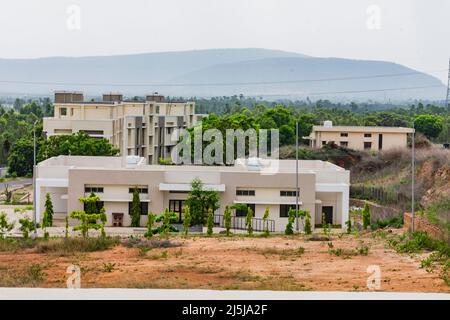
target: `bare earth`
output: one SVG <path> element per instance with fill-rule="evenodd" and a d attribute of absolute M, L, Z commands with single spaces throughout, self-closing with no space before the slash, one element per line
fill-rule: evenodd
<path fill-rule="evenodd" d="M 39 287 L 65 287 L 68 275 L 65 270 L 71 263 L 81 267 L 81 287 L 151 288 L 178 288 L 282 290 L 351 291 L 368 291 L 366 285 L 369 275 L 366 271 L 369 265 L 378 265 L 381 270 L 381 291 L 412 292 L 450 292 L 450 287 L 446 285 L 437 272 L 428 272 L 420 267 L 420 261 L 425 255 L 416 255 L 398 254 L 392 249 L 387 248 L 385 240 L 367 235 L 360 236 L 345 235 L 340 239 L 334 235 L 332 241 L 335 248 L 355 249 L 363 243 L 370 248 L 368 255 L 335 256 L 329 253 L 327 241 L 308 241 L 303 237 L 272 236 L 268 238 L 224 237 L 192 237 L 188 238 L 176 237 L 171 239 L 182 244 L 178 247 L 166 248 L 156 248 L 146 252 L 120 245 L 106 251 L 79 254 L 72 256 L 61 256 L 53 254 L 39 254 L 25 251 L 13 253 L 9 252 L 0 252 L 0 275 L 7 270 L 10 276 L 27 265 L 38 263 L 44 267 L 45 276 Z M 297 253 L 299 246 L 304 248 L 304 254 Z"/>

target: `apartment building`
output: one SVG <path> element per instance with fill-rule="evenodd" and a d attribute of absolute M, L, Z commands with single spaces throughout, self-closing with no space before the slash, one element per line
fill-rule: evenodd
<path fill-rule="evenodd" d="M 166 208 L 177 213 L 181 223 L 184 205 L 194 178 L 201 179 L 206 189 L 218 191 L 220 198 L 220 207 L 215 213 L 216 218 L 222 216 L 226 205 L 241 203 L 251 206 L 255 214 L 255 221 L 262 218 L 267 207 L 271 210 L 269 218 L 275 231 L 283 232 L 286 226 L 289 208 L 296 208 L 296 160 L 259 160 L 251 164 L 246 160 L 237 160 L 234 166 L 199 166 L 191 165 L 169 166 L 145 164 L 145 159 L 137 156 L 113 157 L 58 156 L 38 163 L 36 185 L 37 213 L 38 220 L 42 218 L 46 193 L 50 194 L 56 216 L 62 218 L 74 210 L 84 210 L 79 199 L 93 192 L 100 197 L 100 205 L 106 209 L 108 226 L 129 226 L 131 222 L 130 212 L 133 188 L 138 187 L 140 191 L 141 207 L 141 225 L 145 227 L 148 212 L 159 214 Z M 303 160 L 299 162 L 298 184 L 299 208 L 310 211 L 312 224 L 321 224 L 323 212 L 328 223 L 340 225 L 344 228 L 349 216 L 349 171 L 328 162 L 313 160 Z M 278 169 L 274 174 L 266 174 L 264 168 L 273 164 L 276 162 Z M 245 221 L 246 212 L 237 210 L 234 219 Z"/>
<path fill-rule="evenodd" d="M 165 97 L 156 93 L 145 96 L 144 101 L 124 100 L 121 93 L 104 93 L 101 101 L 85 101 L 83 93 L 79 92 L 57 91 L 55 95 L 55 105 L 54 117 L 44 119 L 44 131 L 46 136 L 70 134 L 80 132 L 84 132 L 93 137 L 106 138 L 120 150 L 122 156 L 135 155 L 145 158 L 148 164 L 157 164 L 159 159 L 168 157 L 176 141 L 172 141 L 171 136 L 175 129 L 193 127 L 204 116 L 195 114 L 195 103 L 188 101 L 166 101 Z"/>
<path fill-rule="evenodd" d="M 393 149 L 398 148 L 406 148 L 408 135 L 413 133 L 415 129 L 400 127 L 386 127 L 364 126 L 333 126 L 332 121 L 325 121 L 323 126 L 313 126 L 311 134 L 303 139 L 310 139 L 310 146 L 314 148 L 320 148 L 329 143 L 333 143 L 339 146 L 357 150 L 367 150 L 376 151 Z"/>

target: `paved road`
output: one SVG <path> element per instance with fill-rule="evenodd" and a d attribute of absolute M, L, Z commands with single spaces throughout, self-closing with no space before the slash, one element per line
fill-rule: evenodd
<path fill-rule="evenodd" d="M 5 182 L 0 183 L 0 189 L 4 189 L 7 184 L 10 187 L 19 187 L 28 184 L 32 184 L 32 179 L 28 178 L 24 179 L 19 179 L 11 181 Z"/>

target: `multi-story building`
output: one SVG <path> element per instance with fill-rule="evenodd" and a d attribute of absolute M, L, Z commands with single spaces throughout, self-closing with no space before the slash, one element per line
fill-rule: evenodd
<path fill-rule="evenodd" d="M 144 158 L 135 156 L 115 157 L 57 156 L 38 163 L 36 184 L 37 218 L 41 218 L 44 207 L 46 193 L 50 194 L 53 204 L 55 215 L 62 218 L 74 210 L 83 210 L 83 206 L 79 199 L 93 192 L 100 197 L 101 204 L 106 210 L 108 226 L 129 226 L 131 222 L 130 212 L 133 188 L 139 188 L 141 204 L 141 225 L 145 226 L 148 212 L 159 214 L 166 208 L 177 213 L 181 222 L 185 201 L 189 195 L 191 181 L 197 177 L 204 183 L 205 189 L 214 190 L 219 193 L 220 207 L 214 214 L 219 218 L 227 205 L 246 204 L 252 208 L 256 219 L 263 217 L 265 210 L 269 208 L 273 231 L 283 232 L 287 222 L 289 208 L 295 208 L 297 203 L 296 182 L 296 160 L 266 160 L 251 164 L 244 161 L 236 161 L 234 166 L 158 165 L 147 165 Z M 323 213 L 327 223 L 340 225 L 344 228 L 349 216 L 349 171 L 330 163 L 316 160 L 303 160 L 298 162 L 298 202 L 300 208 L 310 212 L 312 225 L 321 223 Z M 244 225 L 246 211 L 236 210 L 235 217 Z M 278 169 L 271 174 L 263 173 L 267 165 L 271 165 L 275 161 Z"/>
<path fill-rule="evenodd" d="M 367 150 L 376 151 L 407 147 L 407 139 L 408 135 L 413 133 L 415 129 L 400 127 L 386 127 L 364 126 L 333 126 L 331 121 L 325 121 L 323 126 L 313 126 L 310 136 L 304 138 L 310 140 L 310 146 L 314 148 L 320 148 L 329 143 L 333 143 L 339 146 L 357 150 Z"/>
<path fill-rule="evenodd" d="M 120 150 L 122 156 L 133 155 L 144 157 L 149 164 L 157 164 L 159 159 L 168 157 L 176 141 L 172 141 L 171 136 L 175 129 L 192 127 L 203 116 L 195 114 L 195 103 L 188 101 L 166 101 L 164 97 L 157 94 L 147 95 L 143 101 L 123 100 L 123 96 L 118 93 L 104 93 L 102 101 L 85 101 L 82 92 L 72 92 L 60 91 L 55 93 L 55 105 L 54 117 L 44 119 L 44 130 L 46 136 L 70 134 L 80 132 L 84 132 L 93 137 L 99 137 L 107 139 Z"/>

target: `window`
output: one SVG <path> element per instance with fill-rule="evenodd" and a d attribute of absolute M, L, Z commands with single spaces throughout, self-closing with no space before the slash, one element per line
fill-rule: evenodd
<path fill-rule="evenodd" d="M 74 114 L 74 108 L 70 108 L 70 113 L 72 117 Z"/>
<path fill-rule="evenodd" d="M 60 108 L 60 115 L 62 116 L 66 116 L 67 114 L 67 108 Z"/>
<path fill-rule="evenodd" d="M 236 190 L 236 195 L 239 196 L 255 196 L 255 190 Z"/>
<path fill-rule="evenodd" d="M 78 131 L 83 132 L 89 135 L 103 135 L 104 133 L 104 131 L 102 130 L 80 130 Z"/>
<path fill-rule="evenodd" d="M 85 187 L 85 193 L 102 193 L 104 192 L 104 188 L 102 187 Z"/>
<path fill-rule="evenodd" d="M 288 213 L 291 208 L 295 210 L 296 209 L 296 205 L 294 204 L 281 204 L 280 207 L 280 217 L 288 217 Z"/>
<path fill-rule="evenodd" d="M 148 194 L 148 188 L 137 188 L 140 194 Z M 133 187 L 134 188 L 129 188 L 129 193 L 133 193 L 135 188 Z"/>
<path fill-rule="evenodd" d="M 364 149 L 371 149 L 372 147 L 372 143 L 370 142 L 364 142 Z"/>
<path fill-rule="evenodd" d="M 348 142 L 346 141 L 341 141 L 340 144 L 341 147 L 348 147 Z"/>
<path fill-rule="evenodd" d="M 255 216 L 255 204 L 246 204 L 246 208 L 244 209 L 236 209 L 235 215 L 237 216 L 235 217 L 244 217 L 246 216 L 248 211 L 248 207 L 250 207 L 251 208 L 253 212 L 253 216 Z"/>
<path fill-rule="evenodd" d="M 348 137 L 348 133 L 340 133 L 340 136 L 343 137 Z"/>
<path fill-rule="evenodd" d="M 372 136 L 372 134 L 370 133 L 365 133 L 364 136 L 366 138 L 371 138 Z"/>
<path fill-rule="evenodd" d="M 156 107 L 156 112 L 154 113 L 159 114 L 160 110 L 160 106 L 158 104 Z"/>
<path fill-rule="evenodd" d="M 148 202 L 140 202 L 141 215 L 148 215 Z M 129 202 L 129 207 L 128 205 L 129 212 L 128 210 L 129 214 L 130 215 L 131 215 L 132 203 L 133 202 Z"/>
<path fill-rule="evenodd" d="M 296 195 L 296 194 L 295 190 L 291 191 L 287 190 L 289 191 L 285 191 L 284 190 L 280 191 L 280 196 L 283 197 L 295 197 Z"/>
<path fill-rule="evenodd" d="M 97 200 L 96 205 L 98 212 L 104 207 L 104 202 L 102 201 L 98 201 Z M 83 202 L 83 210 L 86 212 L 88 209 L 85 202 L 84 204 Z"/>

